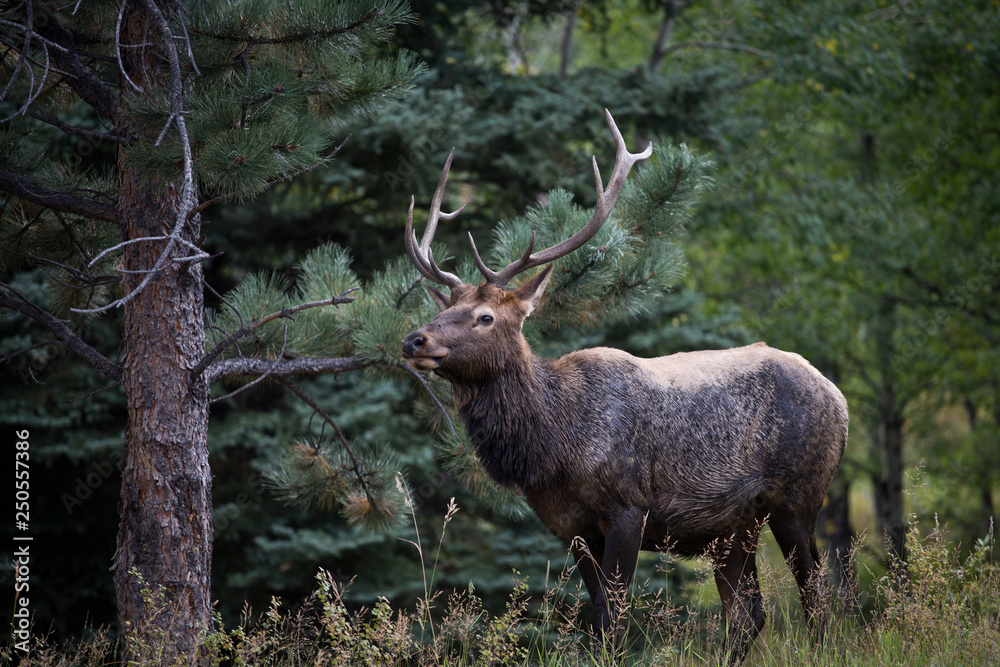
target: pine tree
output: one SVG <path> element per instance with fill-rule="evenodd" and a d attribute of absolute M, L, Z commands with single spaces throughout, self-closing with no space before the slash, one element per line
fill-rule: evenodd
<path fill-rule="evenodd" d="M 49 329 L 53 338 L 45 344 L 77 353 L 106 378 L 107 389 L 123 389 L 127 404 L 118 543 L 113 565 L 118 607 L 126 638 L 126 659 L 205 660 L 198 647 L 211 622 L 210 567 L 212 548 L 211 472 L 208 464 L 207 433 L 211 383 L 256 372 L 258 362 L 274 377 L 363 366 L 365 359 L 289 360 L 260 356 L 239 365 L 219 357 L 234 342 L 267 325 L 259 319 L 244 319 L 224 344 L 206 353 L 201 212 L 209 205 L 252 198 L 274 184 L 330 162 L 343 138 L 345 121 L 377 112 L 405 93 L 422 67 L 407 52 L 388 59 L 377 54 L 397 26 L 412 19 L 404 3 L 321 2 L 185 3 L 166 1 L 59 3 L 26 1 L 4 11 L 0 31 L 7 47 L 2 62 L 5 84 L 0 96 L 0 190 L 5 194 L 2 239 L 4 273 L 0 305 Z M 88 331 L 96 318 L 113 319 L 120 314 L 121 356 L 91 346 Z M 48 274 L 43 297 L 23 293 L 8 275 L 38 266 Z M 344 290 L 321 296 L 324 306 L 350 301 Z M 297 309 L 280 309 L 274 316 L 291 321 Z M 76 144 L 75 154 L 53 148 Z"/>

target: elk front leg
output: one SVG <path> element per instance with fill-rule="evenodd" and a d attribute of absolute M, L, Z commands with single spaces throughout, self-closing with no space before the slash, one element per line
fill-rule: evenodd
<path fill-rule="evenodd" d="M 624 634 L 624 612 L 627 589 L 633 576 L 640 547 L 645 514 L 638 508 L 633 507 L 607 519 L 603 545 L 589 545 L 589 551 L 574 544 L 574 551 L 580 570 L 594 606 L 593 626 L 596 635 L 606 633 L 613 627 L 618 638 Z"/>

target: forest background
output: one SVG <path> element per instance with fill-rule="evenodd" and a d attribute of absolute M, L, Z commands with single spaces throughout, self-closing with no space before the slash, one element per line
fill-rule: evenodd
<path fill-rule="evenodd" d="M 594 203 L 588 156 L 611 163 L 602 109 L 610 108 L 633 149 L 644 140 L 687 147 L 712 162 L 711 181 L 679 239 L 687 270 L 636 315 L 594 315 L 537 333 L 536 349 L 549 356 L 600 343 L 648 356 L 755 342 L 800 353 L 837 382 L 848 399 L 852 415 L 849 447 L 818 528 L 822 547 L 839 554 L 856 544 L 872 561 L 860 584 L 867 585 L 888 553 L 903 553 L 903 534 L 912 517 L 946 526 L 950 540 L 966 549 L 988 532 L 1000 483 L 1000 369 L 996 344 L 1000 335 L 1000 107 L 1000 7 L 994 2 L 567 2 L 413 2 L 380 55 L 413 52 L 412 87 L 390 105 L 345 114 L 331 132 L 344 147 L 326 164 L 244 202 L 223 202 L 202 211 L 208 307 L 223 313 L 223 296 L 246 304 L 296 283 L 306 257 L 330 241 L 348 249 L 360 291 L 345 310 L 380 296 L 366 290 L 404 250 L 402 231 L 410 194 L 425 208 L 449 150 L 457 146 L 449 199 L 470 207 L 437 235 L 459 261 L 469 255 L 464 232 L 488 239 L 500 220 L 515 218 L 562 187 L 584 206 Z M 366 531 L 341 503 L 303 490 L 301 456 L 320 428 L 314 410 L 281 386 L 265 381 L 212 405 L 209 431 L 214 537 L 211 598 L 225 621 L 237 620 L 245 605 L 263 612 L 273 595 L 294 603 L 314 590 L 318 567 L 351 584 L 345 598 L 353 605 L 370 605 L 381 596 L 404 608 L 424 593 L 423 571 L 412 546 L 414 524 Z M 85 626 L 117 624 L 112 564 L 118 531 L 125 397 L 66 349 L 44 346 L 47 329 L 17 314 L 0 321 L 4 361 L 0 416 L 5 431 L 30 430 L 32 465 L 32 605 L 35 627 L 61 638 L 80 634 Z M 413 494 L 416 524 L 424 536 L 437 536 L 451 497 L 459 506 L 437 557 L 436 587 L 476 588 L 489 607 L 502 610 L 516 568 L 536 590 L 566 561 L 565 549 L 530 515 L 496 490 L 474 488 L 450 461 L 456 452 L 422 385 L 409 375 L 357 372 L 303 379 L 301 384 L 356 447 L 402 475 Z M 10 235 L 23 225 L 16 191 L 3 200 L 3 283 L 46 304 L 53 272 L 23 257 Z M 50 123 L 31 139 L 70 168 L 100 172 L 115 159 L 115 147 Z M 112 357 L 121 344 L 114 311 L 86 320 L 86 339 Z M 72 106 L 59 117 L 64 126 L 101 129 L 91 110 Z M 0 580 L 10 586 L 13 520 L 6 520 Z M 13 77 L 18 36 L 4 27 L 4 75 Z M 282 350 L 281 329 L 247 348 Z M 681 569 L 668 584 L 683 596 L 689 571 Z M 14 115 L 24 100 L 4 100 L 0 116 Z M 216 399 L 237 388 L 216 386 Z"/>

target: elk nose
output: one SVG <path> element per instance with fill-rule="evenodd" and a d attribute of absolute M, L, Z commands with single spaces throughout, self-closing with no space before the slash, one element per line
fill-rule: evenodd
<path fill-rule="evenodd" d="M 413 356 L 417 350 L 423 347 L 426 343 L 426 339 L 424 335 L 418 331 L 419 332 L 414 332 L 405 337 L 402 342 L 402 352 L 405 357 Z"/>

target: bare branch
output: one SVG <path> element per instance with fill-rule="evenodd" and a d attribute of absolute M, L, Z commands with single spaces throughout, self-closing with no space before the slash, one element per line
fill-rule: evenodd
<path fill-rule="evenodd" d="M 84 341 L 63 322 L 47 311 L 33 303 L 29 299 L 7 284 L 0 282 L 0 286 L 6 291 L 0 290 L 0 307 L 5 307 L 20 313 L 40 323 L 55 334 L 59 344 L 77 353 L 98 370 L 104 373 L 111 380 L 118 384 L 122 384 L 122 369 Z"/>
<path fill-rule="evenodd" d="M 327 358 L 299 358 L 270 361 L 262 359 L 244 357 L 219 361 L 211 364 L 205 371 L 206 380 L 209 384 L 225 379 L 260 375 L 270 369 L 270 377 L 281 378 L 302 375 L 349 372 L 363 369 L 376 363 L 355 356 L 353 357 Z"/>
<path fill-rule="evenodd" d="M 26 29 L 24 43 L 20 50 L 18 60 L 13 73 L 2 93 L 0 93 L 0 103 L 4 100 L 17 79 L 24 65 L 31 47 L 31 39 L 34 33 L 31 29 Z M 27 16 L 25 22 L 27 26 L 33 25 L 33 4 L 28 0 L 26 10 Z"/>
<path fill-rule="evenodd" d="M 430 397 L 446 421 L 453 436 L 458 437 L 452 420 L 444 404 L 431 388 L 428 380 L 426 376 L 410 366 L 408 363 L 400 363 L 394 365 L 406 371 L 418 381 Z"/>
<path fill-rule="evenodd" d="M 0 365 L 6 365 L 16 357 L 36 349 L 52 346 L 64 347 L 60 341 L 45 341 L 43 342 L 33 344 L 8 353 L 0 357 Z"/>
<path fill-rule="evenodd" d="M 144 4 L 163 33 L 163 41 L 171 73 L 171 117 L 177 129 L 180 138 L 183 156 L 183 173 L 181 189 L 179 197 L 180 204 L 176 222 L 169 236 L 169 240 L 157 260 L 138 286 L 125 296 L 99 308 L 91 309 L 70 309 L 73 313 L 94 314 L 107 311 L 124 305 L 145 289 L 149 282 L 165 268 L 177 242 L 183 242 L 181 235 L 188 220 L 188 216 L 184 207 L 194 200 L 193 157 L 184 119 L 183 106 L 183 81 L 180 68 L 180 64 L 173 36 L 165 19 L 156 4 L 150 0 L 144 0 Z"/>
<path fill-rule="evenodd" d="M 90 287 L 118 282 L 121 277 L 106 275 L 94 275 L 80 270 L 64 263 L 45 257 L 18 251 L 7 245 L 0 244 L 0 248 L 10 254 L 37 262 L 52 265 L 65 271 L 68 275 Z M 81 287 L 77 286 L 67 285 L 60 281 L 60 283 L 72 289 L 77 289 Z"/>
<path fill-rule="evenodd" d="M 241 327 L 246 325 L 242 315 L 237 308 L 205 280 L 203 275 L 202 282 L 203 286 L 207 289 L 225 305 L 231 309 L 239 320 Z"/>
<path fill-rule="evenodd" d="M 287 388 L 301 400 L 313 409 L 325 422 L 331 426 L 351 459 L 353 472 L 358 482 L 362 487 L 369 501 L 374 505 L 375 501 L 362 471 L 359 461 L 345 436 L 331 417 L 307 394 L 299 387 L 287 380 L 279 379 L 278 382 Z"/>
<path fill-rule="evenodd" d="M 757 48 L 750 45 L 736 42 L 720 41 L 713 41 L 689 40 L 688 41 L 678 42 L 664 49 L 662 53 L 662 58 L 677 51 L 694 48 L 726 50 L 745 53 L 759 58 L 772 60 L 777 57 L 773 52 Z"/>
<path fill-rule="evenodd" d="M 149 237 L 141 237 L 127 240 L 106 249 L 102 251 L 89 262 L 87 266 L 91 267 L 106 255 L 129 245 L 142 242 L 163 241 L 168 240 L 170 236 L 164 236 Z"/>
<path fill-rule="evenodd" d="M 130 301 L 146 287 L 155 275 L 159 274 L 165 267 L 167 263 L 167 258 L 179 240 L 184 226 L 187 221 L 184 215 L 180 214 L 173 230 L 167 238 L 168 242 L 151 269 L 143 270 L 146 274 L 140 284 L 125 296 L 100 307 L 91 309 L 80 309 L 70 308 L 71 312 L 82 314 L 95 314 L 105 312 L 114 308 L 123 306 Z M 120 273 L 138 273 L 129 270 L 119 269 Z"/>
<path fill-rule="evenodd" d="M 114 387 L 119 383 L 112 382 L 108 384 L 81 396 L 68 399 L 61 402 L 63 404 L 68 404 L 81 401 Z"/>
<path fill-rule="evenodd" d="M 246 337 L 262 326 L 278 318 L 286 318 L 294 320 L 293 314 L 309 309 L 322 306 L 346 304 L 354 301 L 355 297 L 350 297 L 346 295 L 360 288 L 352 288 L 337 297 L 324 300 L 311 302 L 284 309 L 270 314 L 243 327 L 228 336 L 214 347 L 191 371 L 192 380 L 196 379 L 207 367 L 215 359 L 227 348 L 239 340 Z"/>
<path fill-rule="evenodd" d="M 118 214 L 114 204 L 83 198 L 64 192 L 44 188 L 30 179 L 14 173 L 0 170 L 0 191 L 36 204 L 59 211 L 112 222 L 118 222 Z"/>
<path fill-rule="evenodd" d="M 156 147 L 160 146 L 163 140 L 176 117 L 176 114 L 172 113 L 168 118 L 161 131 L 154 143 Z"/>
<path fill-rule="evenodd" d="M 113 121 L 117 116 L 118 96 L 113 87 L 100 79 L 82 62 L 75 51 L 76 37 L 62 28 L 56 20 L 50 20 L 35 31 L 35 35 L 45 40 L 44 43 L 55 51 L 54 58 L 57 66 L 67 74 L 67 83 L 82 99 L 93 107 L 101 117 Z"/>
<path fill-rule="evenodd" d="M 30 116 L 40 121 L 54 126 L 62 130 L 68 134 L 77 134 L 90 137 L 97 139 L 121 143 L 128 143 L 132 139 L 129 137 L 116 135 L 108 133 L 95 131 L 80 127 L 67 124 L 40 111 L 33 111 Z"/>
<path fill-rule="evenodd" d="M 287 345 L 288 326 L 285 324 L 284 329 L 282 347 L 274 363 L 269 369 L 254 380 L 223 396 L 212 400 L 211 403 L 221 402 L 238 394 L 258 384 L 271 375 L 272 370 L 277 363 L 283 358 Z"/>
<path fill-rule="evenodd" d="M 204 251 L 200 251 L 196 254 L 183 257 L 175 258 L 172 260 L 175 264 L 179 264 L 205 261 L 222 255 L 220 254 L 212 255 Z"/>
<path fill-rule="evenodd" d="M 42 93 L 50 69 L 49 52 L 47 47 L 43 46 L 45 57 L 44 68 L 36 90 L 35 88 L 35 77 L 33 68 L 29 67 L 28 70 L 30 77 L 28 96 L 27 100 L 12 114 L 6 118 L 0 119 L 0 125 L 26 113 L 26 112 Z M 22 59 L 26 59 L 27 55 L 22 55 Z M 19 64 L 23 61 L 19 58 Z"/>
<path fill-rule="evenodd" d="M 121 76 L 136 92 L 142 92 L 141 88 L 131 80 L 124 68 L 124 64 L 121 58 L 121 49 L 120 40 L 121 26 L 125 10 L 128 0 L 123 0 L 119 12 L 116 23 L 114 40 L 115 42 L 115 56 Z"/>
<path fill-rule="evenodd" d="M 196 76 L 202 76 L 195 60 L 189 34 L 187 28 L 187 23 L 182 15 L 179 22 L 184 32 L 184 39 L 189 60 Z M 179 5 L 179 12 L 183 13 L 184 9 L 184 5 Z"/>

